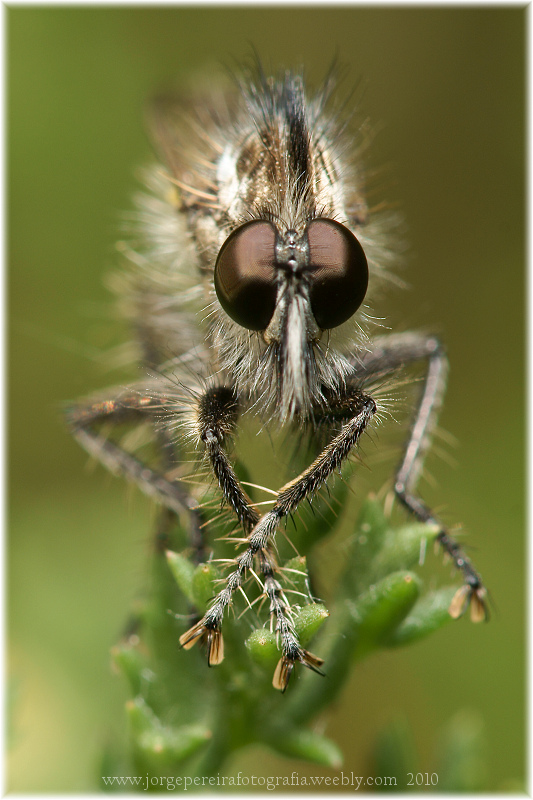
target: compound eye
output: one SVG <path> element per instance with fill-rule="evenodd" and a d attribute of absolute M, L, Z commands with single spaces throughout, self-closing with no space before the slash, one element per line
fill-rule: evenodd
<path fill-rule="evenodd" d="M 319 327 L 323 329 L 332 329 L 347 321 L 357 310 L 363 301 L 368 285 L 368 267 L 366 257 L 362 247 L 353 233 L 340 223 L 329 219 L 316 219 L 309 224 L 307 231 L 310 259 L 310 301 L 313 314 Z"/>
<path fill-rule="evenodd" d="M 277 271 L 275 265 L 276 232 L 274 227 L 270 222 L 255 220 L 241 226 L 231 233 L 222 246 L 215 265 L 214 278 L 215 289 L 221 305 L 230 318 L 246 329 L 259 331 L 267 328 L 274 313 L 277 293 Z"/>

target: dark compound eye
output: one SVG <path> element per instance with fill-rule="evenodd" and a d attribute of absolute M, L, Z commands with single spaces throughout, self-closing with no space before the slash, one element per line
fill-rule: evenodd
<path fill-rule="evenodd" d="M 266 330 L 274 312 L 277 293 L 277 271 L 275 267 L 275 256 L 276 234 L 274 227 L 269 221 L 251 221 L 234 230 L 224 243 L 217 257 L 214 274 L 215 289 L 222 308 L 239 325 L 250 330 Z"/>
<path fill-rule="evenodd" d="M 339 326 L 353 315 L 362 303 L 368 286 L 368 266 L 364 251 L 356 237 L 343 225 L 333 220 L 325 219 L 316 219 L 311 222 L 307 228 L 310 268 L 310 299 L 312 312 L 320 329 L 330 329 Z"/>

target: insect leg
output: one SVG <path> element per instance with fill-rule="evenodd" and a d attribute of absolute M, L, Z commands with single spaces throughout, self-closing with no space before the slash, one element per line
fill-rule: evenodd
<path fill-rule="evenodd" d="M 153 416 L 161 411 L 163 400 L 151 397 L 141 386 L 138 391 L 116 390 L 108 399 L 91 401 L 70 407 L 65 415 L 69 430 L 74 437 L 89 454 L 97 459 L 113 473 L 122 475 L 137 484 L 141 491 L 178 515 L 187 514 L 191 524 L 193 541 L 198 541 L 201 536 L 201 522 L 196 500 L 189 495 L 178 482 L 171 482 L 160 472 L 153 469 L 99 432 L 96 426 L 104 422 L 109 422 L 115 425 L 126 423 L 146 421 L 147 415 Z"/>
<path fill-rule="evenodd" d="M 214 386 L 207 389 L 198 399 L 196 429 L 197 435 L 204 445 L 207 457 L 225 499 L 234 510 L 247 535 L 259 520 L 260 516 L 242 487 L 224 448 L 225 439 L 234 432 L 239 410 L 237 398 L 233 388 L 226 386 Z"/>
<path fill-rule="evenodd" d="M 439 526 L 437 541 L 462 573 L 464 584 L 455 595 L 449 609 L 450 615 L 455 618 L 461 615 L 470 603 L 472 621 L 488 619 L 486 600 L 487 593 L 479 574 L 460 546 L 416 492 L 417 482 L 436 422 L 446 385 L 448 363 L 443 347 L 437 338 L 417 333 L 407 333 L 378 339 L 354 371 L 365 377 L 386 373 L 410 363 L 426 359 L 428 364 L 424 385 L 411 428 L 403 458 L 396 474 L 394 489 L 396 495 L 403 505 L 420 521 Z"/>
<path fill-rule="evenodd" d="M 341 464 L 356 444 L 376 410 L 375 402 L 369 397 L 354 389 L 351 397 L 344 400 L 351 405 L 352 417 L 343 426 L 340 432 L 324 449 L 315 461 L 295 479 L 280 489 L 276 503 L 255 525 L 248 538 L 248 547 L 236 558 L 236 568 L 228 577 L 225 584 L 200 622 L 184 634 L 179 641 L 184 647 L 191 647 L 198 638 L 208 639 L 208 662 L 212 664 L 219 663 L 223 651 L 221 629 L 225 609 L 230 604 L 233 594 L 241 585 L 245 575 L 252 565 L 255 556 L 259 556 L 265 578 L 265 592 L 270 600 L 271 608 L 281 640 L 282 657 L 274 675 L 274 686 L 282 691 L 286 689 L 292 671 L 297 660 L 317 672 L 322 660 L 302 648 L 288 614 L 288 605 L 283 597 L 280 586 L 273 576 L 268 550 L 281 520 L 294 511 L 304 499 L 318 490 Z"/>

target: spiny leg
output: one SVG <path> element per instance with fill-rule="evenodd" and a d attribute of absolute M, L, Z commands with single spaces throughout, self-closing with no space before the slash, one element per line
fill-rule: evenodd
<path fill-rule="evenodd" d="M 301 647 L 291 619 L 290 608 L 279 581 L 275 577 L 276 564 L 268 548 L 261 551 L 259 558 L 261 565 L 261 571 L 264 577 L 264 592 L 270 602 L 269 611 L 279 635 L 282 643 L 283 656 L 278 663 L 273 678 L 273 687 L 284 692 L 287 686 L 296 661 L 303 663 L 309 668 L 322 675 L 319 667 L 323 665 L 323 660 Z"/>
<path fill-rule="evenodd" d="M 199 639 L 207 640 L 208 650 L 208 663 L 212 665 L 221 662 L 220 654 L 223 650 L 221 630 L 224 613 L 235 591 L 240 588 L 247 572 L 252 566 L 255 556 L 259 557 L 264 578 L 264 589 L 269 601 L 281 642 L 282 657 L 275 672 L 274 686 L 284 692 L 296 661 L 316 671 L 323 661 L 302 648 L 298 641 L 288 613 L 288 604 L 283 599 L 279 583 L 275 580 L 269 550 L 279 524 L 282 519 L 296 510 L 301 502 L 319 489 L 333 472 L 337 470 L 356 444 L 376 410 L 375 402 L 355 388 L 350 396 L 344 398 L 345 404 L 351 408 L 352 416 L 312 464 L 297 477 L 280 489 L 274 507 L 261 517 L 248 535 L 248 547 L 235 560 L 236 569 L 227 577 L 224 587 L 216 597 L 204 617 L 180 638 L 180 643 L 186 648 L 190 647 Z"/>
<path fill-rule="evenodd" d="M 225 499 L 234 510 L 247 535 L 259 520 L 260 516 L 242 486 L 229 460 L 224 447 L 225 440 L 234 432 L 239 412 L 238 402 L 235 391 L 230 387 L 222 385 L 209 388 L 198 398 L 197 417 L 197 436 L 204 444 L 207 457 Z"/>
<path fill-rule="evenodd" d="M 122 475 L 137 485 L 143 493 L 160 503 L 167 509 L 179 516 L 186 514 L 190 525 L 190 535 L 193 546 L 201 549 L 202 537 L 201 527 L 202 523 L 196 500 L 188 494 L 178 482 L 169 481 L 161 472 L 153 469 L 117 444 L 106 438 L 98 431 L 97 426 L 102 423 L 108 422 L 115 426 L 126 423 L 145 422 L 148 415 L 154 418 L 164 407 L 164 399 L 154 397 L 141 384 L 138 389 L 112 391 L 108 399 L 90 401 L 70 407 L 66 412 L 65 416 L 70 432 L 83 448 L 113 473 Z"/>
<path fill-rule="evenodd" d="M 136 481 L 144 492 L 155 497 L 169 509 L 180 512 L 182 500 L 175 492 L 176 485 L 172 484 L 113 443 L 98 436 L 90 426 L 109 418 L 119 422 L 131 421 L 148 413 L 165 412 L 173 419 L 176 412 L 175 399 L 161 395 L 133 394 L 122 394 L 113 400 L 70 409 L 69 422 L 73 435 L 113 471 L 120 471 Z M 206 455 L 226 502 L 232 507 L 246 534 L 250 533 L 261 518 L 242 486 L 228 458 L 224 445 L 227 438 L 234 432 L 239 410 L 235 391 L 226 385 L 213 385 L 197 395 L 194 412 L 194 435 L 204 445 Z M 278 565 L 266 542 L 264 547 L 249 549 L 237 559 L 238 570 L 227 579 L 228 603 L 233 592 L 241 586 L 244 574 L 253 564 L 254 556 L 258 555 L 260 571 L 266 578 L 262 589 L 270 600 L 271 610 L 278 620 L 283 620 L 283 609 L 289 607 L 274 576 Z M 218 621 L 207 624 L 199 623 L 179 639 L 183 647 L 189 647 L 201 636 L 207 639 L 208 662 L 211 666 L 223 660 L 223 642 L 218 630 L 222 620 L 224 604 Z M 283 627 L 286 641 L 297 640 L 291 623 L 286 621 Z M 313 659 L 318 664 L 321 659 Z"/>
<path fill-rule="evenodd" d="M 174 452 L 166 430 L 160 428 L 156 423 L 156 415 L 161 409 L 161 399 L 155 400 L 148 394 L 146 385 L 141 385 L 137 389 L 110 391 L 107 400 L 87 400 L 85 404 L 78 404 L 67 409 L 65 416 L 70 432 L 86 451 L 104 465 L 114 474 L 120 474 L 132 481 L 148 496 L 160 503 L 153 540 L 157 553 L 163 553 L 169 548 L 169 532 L 175 524 L 177 518 L 187 516 L 189 539 L 194 552 L 194 559 L 199 564 L 203 559 L 203 541 L 202 520 L 195 500 L 187 494 L 178 483 L 169 481 L 163 474 L 149 467 L 123 448 L 101 435 L 97 429 L 98 424 L 109 422 L 113 425 L 146 422 L 147 415 L 151 416 L 162 468 L 167 470 L 174 466 L 173 461 Z M 140 619 L 135 615 L 129 621 L 123 635 L 127 638 L 138 629 Z"/>
<path fill-rule="evenodd" d="M 471 620 L 480 621 L 488 619 L 487 592 L 481 577 L 458 543 L 416 493 L 417 482 L 436 422 L 446 385 L 448 363 L 443 347 L 437 338 L 415 333 L 406 333 L 378 339 L 355 368 L 356 375 L 362 379 L 387 373 L 407 364 L 423 360 L 428 362 L 424 386 L 411 428 L 404 456 L 396 474 L 394 489 L 396 495 L 405 507 L 420 521 L 437 526 L 440 530 L 436 538 L 442 548 L 451 558 L 455 566 L 462 573 L 464 584 L 457 592 L 452 600 L 449 611 L 451 617 L 458 618 L 470 604 Z"/>

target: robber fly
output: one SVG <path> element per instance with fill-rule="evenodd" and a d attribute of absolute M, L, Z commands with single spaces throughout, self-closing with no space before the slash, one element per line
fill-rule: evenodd
<path fill-rule="evenodd" d="M 191 108 L 183 108 L 172 98 L 158 98 L 152 116 L 152 129 L 163 164 L 149 171 L 137 218 L 138 242 L 124 249 L 129 262 L 118 291 L 149 377 L 144 382 L 74 406 L 67 412 L 70 430 L 83 447 L 111 470 L 125 475 L 172 514 L 187 515 L 192 543 L 202 547 L 203 527 L 197 501 L 176 473 L 176 450 L 189 441 L 202 455 L 241 532 L 241 549 L 205 615 L 179 638 L 186 649 L 201 641 L 206 645 L 209 666 L 220 663 L 224 655 L 222 629 L 228 607 L 250 572 L 259 578 L 282 654 L 274 675 L 273 686 L 284 691 L 296 662 L 320 673 L 321 659 L 304 649 L 298 640 L 275 556 L 275 539 L 280 523 L 320 489 L 354 451 L 368 426 L 377 419 L 377 403 L 368 388 L 414 362 L 426 362 L 427 371 L 405 449 L 394 480 L 394 494 L 416 519 L 439 527 L 437 541 L 462 575 L 463 581 L 448 610 L 456 618 L 470 606 L 473 621 L 487 618 L 486 592 L 480 576 L 455 540 L 415 491 L 445 387 L 448 361 L 437 338 L 413 331 L 371 338 L 370 300 L 376 285 L 387 278 L 391 257 L 386 244 L 386 224 L 367 207 L 360 161 L 364 137 L 360 131 L 351 132 L 330 109 L 335 80 L 330 76 L 319 93 L 308 94 L 301 75 L 289 72 L 268 78 L 259 66 L 236 84 L 233 94 L 222 93 Z M 326 444 L 308 467 L 277 491 L 274 505 L 263 514 L 249 498 L 227 453 L 243 414 L 258 415 L 265 426 L 276 425 L 309 434 L 329 432 Z M 103 422 L 111 425 L 152 420 L 152 433 L 161 454 L 160 468 L 154 468 L 99 431 Z"/>

